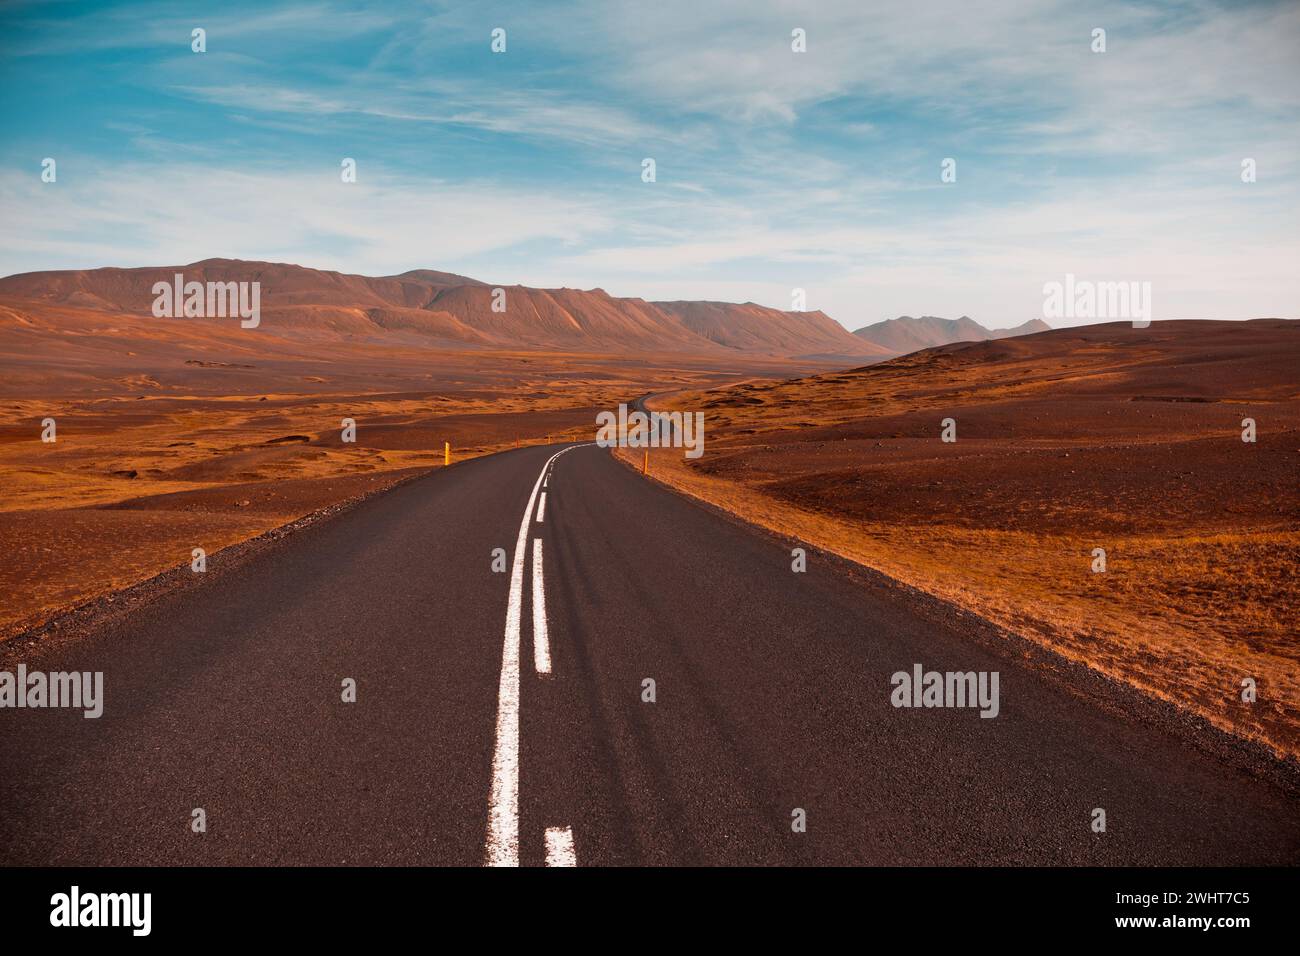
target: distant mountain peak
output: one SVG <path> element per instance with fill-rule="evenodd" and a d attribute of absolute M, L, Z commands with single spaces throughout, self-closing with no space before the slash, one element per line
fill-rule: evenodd
<path fill-rule="evenodd" d="M 484 286 L 488 283 L 461 275 L 427 269 L 412 269 L 400 274 L 387 277 L 394 279 L 407 279 L 429 284 L 450 286 L 464 285 Z"/>
<path fill-rule="evenodd" d="M 892 354 L 904 354 L 937 346 L 969 341 L 985 341 L 1049 330 L 1051 326 L 1039 319 L 1032 319 L 1015 328 L 1005 329 L 989 329 L 966 315 L 953 319 L 931 316 L 912 317 L 905 315 L 857 329 L 852 334 L 887 350 Z"/>

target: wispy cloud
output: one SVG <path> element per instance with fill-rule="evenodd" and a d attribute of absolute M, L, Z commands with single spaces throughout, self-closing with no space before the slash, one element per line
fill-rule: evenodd
<path fill-rule="evenodd" d="M 356 5 L 323 2 L 287 4 L 272 8 L 266 5 L 201 6 L 182 13 L 179 4 L 146 2 L 96 6 L 85 12 L 77 4 L 15 5 L 9 12 L 11 29 L 4 54 L 21 57 L 66 56 L 106 50 L 189 49 L 192 29 L 199 27 L 212 34 L 214 50 L 222 43 L 261 37 L 279 43 L 289 38 L 300 43 L 330 38 L 354 38 L 367 33 L 399 27 L 405 18 L 396 12 Z"/>
<path fill-rule="evenodd" d="M 427 266 L 485 265 L 484 253 L 502 254 L 537 241 L 563 245 L 579 243 L 612 227 L 611 219 L 597 204 L 561 195 L 511 191 L 487 184 L 410 179 L 379 167 L 363 168 L 357 184 L 341 184 L 337 168 L 233 171 L 219 167 L 176 163 L 161 170 L 152 166 L 118 167 L 110 178 L 59 183 L 55 189 L 10 172 L 0 179 L 0 205 L 7 210 L 7 227 L 0 239 L 0 256 L 15 272 L 49 268 L 54 257 L 62 267 L 126 266 L 185 262 L 215 256 L 289 261 L 345 271 L 384 275 Z"/>
<path fill-rule="evenodd" d="M 576 101 L 566 94 L 543 90 L 490 92 L 466 83 L 428 82 L 418 89 L 353 88 L 325 94 L 285 86 L 246 84 L 171 87 L 175 92 L 241 111 L 327 117 L 354 115 L 401 122 L 470 127 L 493 132 L 536 138 L 559 138 L 569 144 L 606 145 L 652 140 L 678 140 L 678 135 L 641 121 L 622 109 Z"/>

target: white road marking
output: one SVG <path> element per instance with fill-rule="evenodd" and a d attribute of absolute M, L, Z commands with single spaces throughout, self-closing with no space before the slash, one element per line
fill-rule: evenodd
<path fill-rule="evenodd" d="M 577 863 L 573 837 L 570 827 L 548 827 L 545 832 L 546 862 L 547 867 L 576 867 Z"/>
<path fill-rule="evenodd" d="M 546 617 L 544 580 L 543 575 L 543 544 L 541 538 L 534 538 L 533 543 L 533 582 L 532 593 L 534 660 L 536 672 L 541 675 L 551 675 L 551 665 Z"/>
<path fill-rule="evenodd" d="M 534 485 L 521 521 L 514 551 L 505 630 L 492 770 L 493 775 L 489 797 L 485 863 L 494 866 L 519 866 L 519 760 L 520 646 L 524 567 L 529 527 L 542 480 L 553 461 L 564 453 L 582 445 L 576 445 L 559 450 L 547 460 Z"/>
<path fill-rule="evenodd" d="M 537 510 L 537 522 L 542 524 L 543 520 L 547 494 L 544 490 L 541 495 Z"/>

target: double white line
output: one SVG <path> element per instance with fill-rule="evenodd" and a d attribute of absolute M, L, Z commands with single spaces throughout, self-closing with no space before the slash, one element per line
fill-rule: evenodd
<path fill-rule="evenodd" d="M 503 649 L 486 843 L 486 864 L 494 866 L 519 866 L 520 662 L 523 582 L 529 530 L 539 493 L 554 460 L 578 445 L 562 449 L 547 460 L 536 480 L 520 525 L 513 558 Z M 534 663 L 538 674 L 549 675 L 551 668 L 545 609 L 542 541 L 535 538 L 533 552 L 533 593 Z M 545 834 L 547 865 L 575 865 L 573 838 L 569 828 L 548 828 Z M 540 508 L 536 520 L 543 520 Z"/>

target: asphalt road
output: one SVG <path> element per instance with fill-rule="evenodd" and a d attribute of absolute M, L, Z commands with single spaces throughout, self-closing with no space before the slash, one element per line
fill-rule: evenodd
<path fill-rule="evenodd" d="M 235 567 L 76 638 L 0 654 L 0 669 L 103 671 L 105 712 L 97 721 L 68 710 L 0 710 L 0 861 L 7 864 L 574 864 L 1220 864 L 1300 861 L 1300 807 L 1294 799 L 1159 730 L 1106 712 L 1029 667 L 983 649 L 953 623 L 918 613 L 890 589 L 853 580 L 810 557 L 807 573 L 793 573 L 788 548 L 649 483 L 592 445 L 520 449 L 435 472 L 292 535 Z M 999 672 L 999 716 L 986 720 L 971 708 L 894 708 L 890 675 L 921 663 L 927 670 Z M 344 678 L 357 681 L 356 703 L 341 700 Z M 205 810 L 207 832 L 191 831 L 193 809 Z M 1105 809 L 1106 832 L 1092 832 L 1093 808 Z M 807 817 L 804 833 L 791 828 L 797 808 Z"/>

